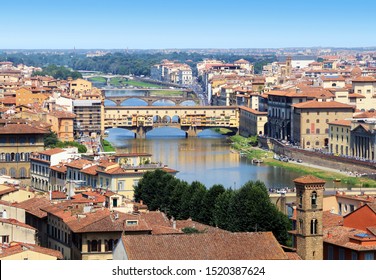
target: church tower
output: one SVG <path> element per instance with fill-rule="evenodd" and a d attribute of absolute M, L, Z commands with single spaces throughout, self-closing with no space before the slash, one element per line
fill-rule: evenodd
<path fill-rule="evenodd" d="M 296 204 L 297 208 L 296 225 L 296 234 L 295 232 L 297 253 L 303 260 L 323 260 L 323 198 L 325 181 L 314 176 L 310 175 L 296 178 L 294 181 L 296 189 Z"/>
<path fill-rule="evenodd" d="M 289 55 L 286 59 L 286 75 L 287 77 L 291 77 L 292 69 L 292 57 L 290 56 Z"/>

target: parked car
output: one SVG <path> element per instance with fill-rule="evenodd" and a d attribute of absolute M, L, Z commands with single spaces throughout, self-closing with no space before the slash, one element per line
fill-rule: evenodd
<path fill-rule="evenodd" d="M 297 159 L 297 163 L 302 163 L 303 161 L 301 159 Z"/>

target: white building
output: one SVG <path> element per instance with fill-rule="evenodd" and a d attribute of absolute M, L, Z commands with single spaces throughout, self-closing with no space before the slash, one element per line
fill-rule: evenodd
<path fill-rule="evenodd" d="M 54 186 L 51 185 L 50 180 L 51 166 L 57 165 L 61 162 L 66 161 L 69 159 L 80 156 L 77 152 L 77 148 L 69 148 L 65 149 L 56 148 L 47 150 L 37 153 L 33 153 L 31 157 L 30 156 L 31 167 L 30 171 L 31 175 L 31 186 L 36 189 L 47 192 L 47 191 L 54 190 Z"/>

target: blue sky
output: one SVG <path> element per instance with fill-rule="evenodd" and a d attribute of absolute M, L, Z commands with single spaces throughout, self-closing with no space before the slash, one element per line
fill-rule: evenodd
<path fill-rule="evenodd" d="M 345 47 L 359 47 L 376 46 L 376 19 L 375 15 L 376 1 L 370 0 L 348 1 L 350 0 L 335 1 L 329 0 L 301 1 L 233 0 L 190 0 L 183 1 L 151 0 L 126 0 L 122 1 L 110 0 L 103 1 L 75 0 L 56 1 L 46 0 L 20 0 L 1 3 L 0 30 L 0 49 L 51 49 L 69 49 L 75 47 L 79 49 L 120 49 L 193 48 L 265 48 L 322 46 Z"/>

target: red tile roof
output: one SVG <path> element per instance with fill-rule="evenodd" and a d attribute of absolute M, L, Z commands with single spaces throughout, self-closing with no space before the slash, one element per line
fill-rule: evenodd
<path fill-rule="evenodd" d="M 234 233 L 222 232 L 220 233 L 214 233 L 166 235 L 124 235 L 122 239 L 129 260 L 277 260 L 282 259 L 287 260 L 288 258 L 271 232 L 241 233 Z"/>
<path fill-rule="evenodd" d="M 349 120 L 336 120 L 338 121 L 328 122 L 328 124 L 343 126 L 350 127 L 351 127 L 351 121 Z"/>
<path fill-rule="evenodd" d="M 37 231 L 35 230 L 37 229 L 31 226 L 21 222 L 15 219 L 8 219 L 0 218 L 0 223 L 3 223 L 10 224 L 14 225 L 18 227 L 21 227 L 33 230 Z"/>
<path fill-rule="evenodd" d="M 356 82 L 354 83 L 359 82 L 376 82 L 376 79 L 374 77 L 370 76 L 365 76 L 363 77 L 358 77 L 352 80 L 353 83 Z"/>
<path fill-rule="evenodd" d="M 60 148 L 52 148 L 54 149 L 50 149 L 40 152 L 39 153 L 39 154 L 48 155 L 53 155 L 58 154 L 66 151 Z"/>
<path fill-rule="evenodd" d="M 48 134 L 50 130 L 40 127 L 33 126 L 29 124 L 7 124 L 4 126 L 0 127 L 0 134 Z"/>
<path fill-rule="evenodd" d="M 239 109 L 242 110 L 249 112 L 255 115 L 265 115 L 265 116 L 269 113 L 267 112 L 261 112 L 257 110 L 255 110 L 251 108 L 243 106 L 239 106 Z"/>
<path fill-rule="evenodd" d="M 62 260 L 63 256 L 61 252 L 56 250 L 50 249 L 33 244 L 29 244 L 16 242 L 12 242 L 8 248 L 2 248 L 2 252 L 0 254 L 0 259 L 21 253 L 25 251 L 32 251 L 38 253 L 55 257 L 58 259 Z"/>
<path fill-rule="evenodd" d="M 295 183 L 306 184 L 322 184 L 327 182 L 323 180 L 312 175 L 305 175 L 307 176 L 302 176 L 297 178 L 293 180 Z"/>
<path fill-rule="evenodd" d="M 19 203 L 15 203 L 14 206 L 18 208 L 24 209 L 29 213 L 39 218 L 42 218 L 47 217 L 47 213 L 40 209 L 51 205 L 51 201 L 44 197 L 36 197 Z"/>
<path fill-rule="evenodd" d="M 83 159 L 75 159 L 77 160 L 73 160 L 65 165 L 68 167 L 74 168 L 78 169 L 82 169 L 85 166 L 93 163 L 92 162 L 92 161 L 87 160 Z"/>
<path fill-rule="evenodd" d="M 291 106 L 293 107 L 303 109 L 354 109 L 354 106 L 338 102 L 334 101 L 325 102 L 321 102 L 314 100 L 309 101 L 300 103 L 298 103 Z"/>

